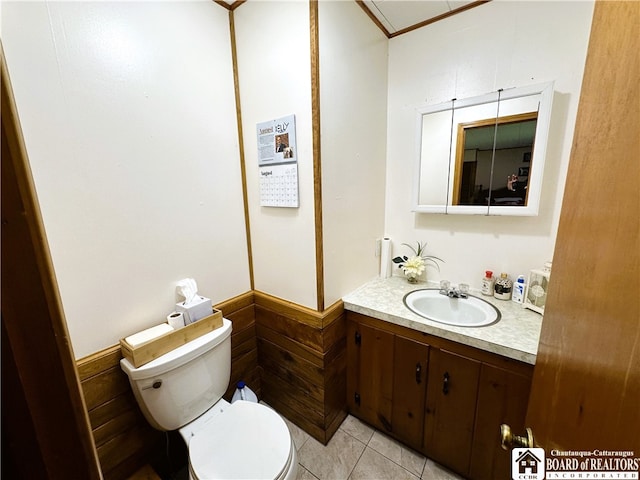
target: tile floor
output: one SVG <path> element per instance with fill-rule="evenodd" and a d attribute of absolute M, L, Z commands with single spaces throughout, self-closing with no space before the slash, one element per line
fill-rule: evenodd
<path fill-rule="evenodd" d="M 316 440 L 295 425 L 286 420 L 297 448 L 299 465 L 298 480 L 391 480 L 410 479 L 439 480 L 461 480 L 462 478 L 396 441 L 349 415 L 326 446 Z"/>

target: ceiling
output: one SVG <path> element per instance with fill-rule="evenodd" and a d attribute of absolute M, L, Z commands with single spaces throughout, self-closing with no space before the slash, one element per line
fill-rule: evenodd
<path fill-rule="evenodd" d="M 482 1 L 468 0 L 364 0 L 362 2 L 377 19 L 386 30 L 391 37 L 446 17 L 458 12 L 486 3 Z"/>
<path fill-rule="evenodd" d="M 361 6 L 386 34 L 390 38 L 442 19 L 488 2 L 492 0 L 354 0 Z M 215 2 L 233 10 L 247 1 L 245 0 L 214 0 Z"/>

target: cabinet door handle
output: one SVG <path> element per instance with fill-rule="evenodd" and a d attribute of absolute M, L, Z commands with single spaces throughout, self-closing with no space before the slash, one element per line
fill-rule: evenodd
<path fill-rule="evenodd" d="M 448 395 L 449 391 L 449 382 L 450 376 L 448 372 L 445 372 L 443 378 L 443 388 L 442 390 L 444 395 Z"/>
<path fill-rule="evenodd" d="M 422 367 L 419 361 L 416 365 L 416 369 L 415 373 L 416 383 L 419 384 L 421 383 L 421 377 Z"/>

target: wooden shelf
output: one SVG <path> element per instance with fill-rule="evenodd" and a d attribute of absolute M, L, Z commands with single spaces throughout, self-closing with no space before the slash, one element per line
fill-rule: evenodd
<path fill-rule="evenodd" d="M 213 308 L 213 314 L 179 329 L 172 331 L 134 347 L 127 342 L 126 339 L 121 339 L 120 344 L 123 356 L 127 359 L 137 368 L 161 356 L 162 355 L 222 326 L 223 322 L 222 312 Z"/>

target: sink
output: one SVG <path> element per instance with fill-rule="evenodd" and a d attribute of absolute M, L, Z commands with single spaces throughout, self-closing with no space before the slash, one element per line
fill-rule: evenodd
<path fill-rule="evenodd" d="M 466 298 L 451 298 L 439 293 L 439 289 L 422 289 L 408 293 L 403 300 L 405 305 L 413 312 L 427 319 L 454 326 L 477 327 L 490 325 L 500 320 L 501 316 L 500 311 L 494 306 L 481 298 L 470 295 Z"/>

